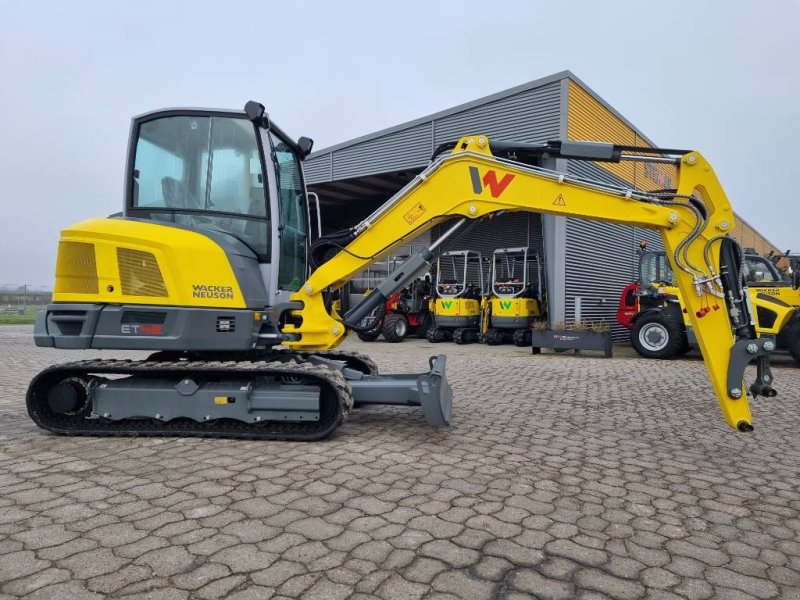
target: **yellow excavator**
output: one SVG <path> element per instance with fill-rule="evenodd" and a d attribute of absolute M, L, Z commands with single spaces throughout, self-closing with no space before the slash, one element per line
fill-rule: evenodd
<path fill-rule="evenodd" d="M 736 431 L 752 431 L 749 399 L 776 394 L 768 360 L 773 341 L 757 337 L 736 243 L 727 235 L 734 226 L 734 213 L 710 164 L 698 152 L 559 140 L 541 145 L 492 141 L 482 135 L 470 135 L 437 148 L 430 165 L 376 211 L 349 230 L 321 236 L 318 206 L 303 184 L 302 162 L 314 143 L 308 138 L 291 139 L 268 117 L 262 104 L 251 101 L 241 110 L 166 109 L 133 118 L 126 171 L 125 204 L 121 215 L 83 221 L 61 231 L 52 304 L 38 314 L 33 335 L 38 347 L 143 350 L 154 352 L 145 360 L 85 360 L 48 367 L 33 379 L 27 393 L 28 413 L 41 428 L 69 435 L 169 435 L 301 440 L 323 439 L 339 426 L 355 404 L 419 405 L 432 427 L 451 424 L 452 392 L 445 375 L 445 356 L 432 356 L 427 373 L 379 375 L 373 362 L 360 354 L 333 351 L 368 313 L 411 280 L 454 232 L 501 212 L 530 211 L 626 224 L 659 230 L 687 308 L 694 313 L 714 301 L 722 307 L 695 323 L 695 331 L 723 417 Z M 597 161 L 641 161 L 676 165 L 677 189 L 657 193 L 621 188 L 542 168 L 556 158 Z M 429 247 L 417 253 L 342 317 L 332 309 L 334 292 L 371 263 L 444 221 L 444 233 Z M 755 382 L 744 382 L 745 366 L 757 362 Z"/>

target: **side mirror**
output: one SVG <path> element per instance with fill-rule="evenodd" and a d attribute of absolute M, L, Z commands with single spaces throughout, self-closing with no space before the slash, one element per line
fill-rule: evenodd
<path fill-rule="evenodd" d="M 792 278 L 792 288 L 795 290 L 800 289 L 800 270 L 796 269 L 793 271 Z"/>
<path fill-rule="evenodd" d="M 305 159 L 311 152 L 314 144 L 313 139 L 303 136 L 298 139 L 297 144 L 302 159 Z"/>

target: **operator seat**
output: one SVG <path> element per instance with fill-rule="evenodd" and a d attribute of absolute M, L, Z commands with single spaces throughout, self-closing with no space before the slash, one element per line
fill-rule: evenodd
<path fill-rule="evenodd" d="M 198 202 L 191 194 L 186 186 L 183 182 L 171 177 L 163 177 L 161 181 L 162 189 L 162 193 L 166 208 L 184 209 L 197 209 L 201 208 Z"/>

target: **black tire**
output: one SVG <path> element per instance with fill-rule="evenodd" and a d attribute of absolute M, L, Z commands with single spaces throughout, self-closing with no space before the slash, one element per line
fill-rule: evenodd
<path fill-rule="evenodd" d="M 396 313 L 391 313 L 385 318 L 382 331 L 384 338 L 389 342 L 394 343 L 401 342 L 406 336 L 408 334 L 409 328 L 408 322 L 403 314 Z"/>
<path fill-rule="evenodd" d="M 429 330 L 433 327 L 433 317 L 430 312 L 426 312 L 419 315 L 418 320 L 418 324 L 415 333 L 416 337 L 420 339 L 425 339 Z"/>
<path fill-rule="evenodd" d="M 782 330 L 778 337 L 778 347 L 785 347 L 796 362 L 800 364 L 800 315 L 795 315 Z"/>
<path fill-rule="evenodd" d="M 364 329 L 356 332 L 360 340 L 366 342 L 372 342 L 377 340 L 381 333 L 384 323 L 386 307 L 384 302 L 367 316 L 362 319 L 358 325 Z"/>
<path fill-rule="evenodd" d="M 376 331 L 356 331 L 357 336 L 361 341 L 366 342 L 372 342 L 377 340 L 380 335 L 380 330 Z"/>
<path fill-rule="evenodd" d="M 635 350 L 644 358 L 669 359 L 679 356 L 688 345 L 685 328 L 683 324 L 670 319 L 661 313 L 654 313 L 641 316 L 636 322 L 631 332 L 631 343 Z"/>

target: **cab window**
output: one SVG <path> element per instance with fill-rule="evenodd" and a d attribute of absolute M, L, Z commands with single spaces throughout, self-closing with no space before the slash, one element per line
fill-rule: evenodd
<path fill-rule="evenodd" d="M 772 264 L 766 258 L 749 256 L 745 258 L 745 281 L 748 283 L 775 283 L 781 281 Z"/>
<path fill-rule="evenodd" d="M 180 116 L 157 118 L 143 123 L 139 127 L 132 181 L 132 201 L 130 207 L 134 216 L 173 223 L 193 228 L 204 228 L 228 233 L 247 245 L 263 260 L 269 260 L 270 232 L 260 153 L 254 125 L 245 118 L 213 116 Z"/>
<path fill-rule="evenodd" d="M 278 288 L 293 291 L 299 290 L 307 275 L 306 268 L 307 260 L 308 232 L 306 208 L 306 198 L 302 175 L 301 163 L 292 147 L 270 130 L 268 134 L 271 150 L 271 157 L 276 171 L 280 210 L 280 259 L 278 281 Z"/>

